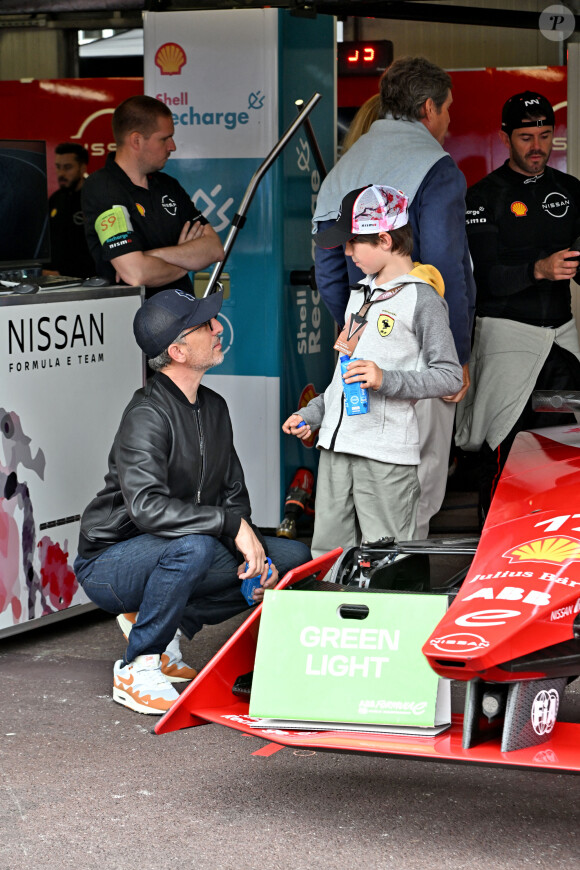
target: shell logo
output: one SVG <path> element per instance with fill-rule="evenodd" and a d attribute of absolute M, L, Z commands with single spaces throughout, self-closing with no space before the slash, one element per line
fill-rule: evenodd
<path fill-rule="evenodd" d="M 527 215 L 528 208 L 522 201 L 516 201 L 511 204 L 510 211 L 517 217 L 521 217 Z"/>
<path fill-rule="evenodd" d="M 186 55 L 182 47 L 176 43 L 170 42 L 164 44 L 157 50 L 154 60 L 155 64 L 160 70 L 162 75 L 177 75 L 181 74 L 181 69 L 187 61 Z"/>
<path fill-rule="evenodd" d="M 502 555 L 512 563 L 518 563 L 526 561 L 537 562 L 546 562 L 552 564 L 561 564 L 580 560 L 580 540 L 564 537 L 551 537 L 528 542 L 512 549 Z"/>
<path fill-rule="evenodd" d="M 145 217 L 145 209 L 140 203 L 136 202 L 135 204 L 137 209 L 141 216 Z"/>

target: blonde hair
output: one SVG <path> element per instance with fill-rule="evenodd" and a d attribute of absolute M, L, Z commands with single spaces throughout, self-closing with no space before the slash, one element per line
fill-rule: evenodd
<path fill-rule="evenodd" d="M 358 110 L 353 119 L 348 129 L 343 142 L 341 152 L 343 154 L 363 135 L 368 132 L 373 122 L 378 119 L 380 106 L 380 94 L 377 93 L 365 101 Z"/>

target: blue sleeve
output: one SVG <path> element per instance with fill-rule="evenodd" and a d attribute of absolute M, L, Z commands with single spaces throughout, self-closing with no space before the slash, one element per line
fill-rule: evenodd
<path fill-rule="evenodd" d="M 410 217 L 414 238 L 413 259 L 425 264 L 433 265 L 441 272 L 445 286 L 445 297 L 449 310 L 449 320 L 460 364 L 463 365 L 469 361 L 471 349 L 471 338 L 475 306 L 475 283 L 473 277 L 465 227 L 466 208 L 465 203 L 466 181 L 451 157 L 444 157 L 435 164 L 424 178 L 410 207 Z"/>
<path fill-rule="evenodd" d="M 315 246 L 315 277 L 318 290 L 327 308 L 340 328 L 344 325 L 346 309 L 350 294 L 350 285 L 359 281 L 364 275 L 352 262 L 351 258 L 346 257 L 343 246 L 330 249 L 322 249 Z M 334 224 L 334 220 L 318 222 L 318 231 L 326 229 Z"/>

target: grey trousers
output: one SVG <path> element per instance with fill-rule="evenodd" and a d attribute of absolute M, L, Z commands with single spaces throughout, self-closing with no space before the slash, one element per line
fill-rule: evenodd
<path fill-rule="evenodd" d="M 416 466 L 394 465 L 362 457 L 321 449 L 318 469 L 312 554 L 314 558 L 337 547 L 359 546 L 361 540 L 374 541 L 382 537 L 393 537 L 397 540 L 412 540 L 415 530 L 417 506 L 420 490 Z"/>

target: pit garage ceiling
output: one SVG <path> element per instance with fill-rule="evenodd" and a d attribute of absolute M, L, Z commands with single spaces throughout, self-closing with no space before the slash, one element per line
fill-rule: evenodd
<path fill-rule="evenodd" d="M 138 26 L 142 11 L 176 11 L 209 9 L 279 7 L 288 8 L 298 15 L 332 14 L 340 18 L 354 17 L 431 22 L 529 29 L 537 29 L 539 15 L 551 0 L 513 0 L 500 9 L 499 0 L 464 0 L 459 4 L 444 0 L 271 0 L 267 4 L 250 0 L 133 0 L 0 0 L 0 27 L 40 26 L 87 29 L 92 26 L 101 27 L 107 21 L 116 28 Z M 564 5 L 576 15 L 577 30 L 580 24 L 579 0 L 568 0 Z"/>

